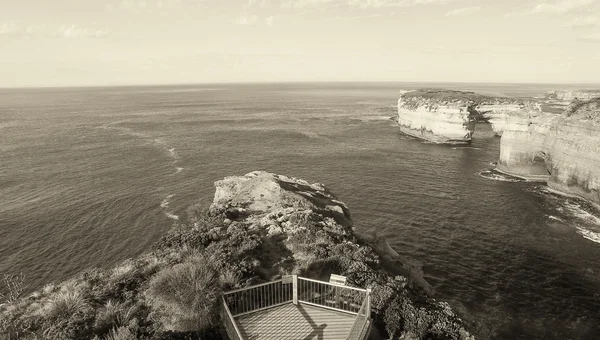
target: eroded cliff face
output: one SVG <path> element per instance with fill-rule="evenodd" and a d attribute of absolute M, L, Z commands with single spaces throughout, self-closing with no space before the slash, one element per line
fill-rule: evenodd
<path fill-rule="evenodd" d="M 589 100 L 600 97 L 600 90 L 552 90 L 547 93 L 546 97 L 549 99 L 558 100 L 566 102 L 570 102 L 576 99 L 579 100 Z"/>
<path fill-rule="evenodd" d="M 541 111 L 541 105 L 538 103 L 527 101 L 516 103 L 502 103 L 502 101 L 515 101 L 510 99 L 498 98 L 497 103 L 491 104 L 486 104 L 484 103 L 479 105 L 475 108 L 478 113 L 491 124 L 491 126 L 496 135 L 501 136 L 506 128 L 510 117 L 519 116 L 526 116 L 539 114 Z"/>
<path fill-rule="evenodd" d="M 549 187 L 558 191 L 587 199 L 596 205 L 600 205 L 600 98 L 584 102 L 575 102 L 562 114 L 541 113 L 537 115 L 526 115 L 510 116 L 501 139 L 501 150 L 497 170 L 531 180 L 540 180 L 547 181 Z"/>
<path fill-rule="evenodd" d="M 463 144 L 470 142 L 476 123 L 476 118 L 470 111 L 473 105 L 472 100 L 459 97 L 459 92 L 455 91 L 419 90 L 402 93 L 398 101 L 398 123 L 402 132 L 408 135 L 437 143 Z M 451 96 L 440 97 L 447 94 Z"/>
<path fill-rule="evenodd" d="M 502 135 L 510 116 L 534 114 L 541 112 L 541 107 L 537 102 L 505 97 L 498 97 L 483 95 L 471 92 L 430 89 L 419 90 L 402 92 L 398 102 L 398 122 L 403 133 L 433 142 L 454 144 L 469 143 L 475 130 L 475 126 L 479 120 L 488 121 L 497 135 Z"/>
<path fill-rule="evenodd" d="M 548 147 L 546 140 L 551 127 L 554 121 L 560 119 L 560 116 L 546 113 L 533 114 L 511 115 L 507 117 L 501 141 L 500 157 L 496 169 L 502 172 L 531 180 L 546 181 L 550 175 L 550 168 L 548 164 Z"/>
<path fill-rule="evenodd" d="M 567 110 L 565 116 L 552 125 L 546 142 L 548 153 L 551 157 L 551 175 L 548 183 L 549 187 L 562 192 L 585 198 L 600 208 L 600 98 L 585 102 L 575 102 Z"/>

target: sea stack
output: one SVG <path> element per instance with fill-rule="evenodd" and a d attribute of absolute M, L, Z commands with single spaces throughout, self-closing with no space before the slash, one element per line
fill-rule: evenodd
<path fill-rule="evenodd" d="M 497 135 L 502 135 L 509 116 L 517 114 L 541 113 L 540 105 L 532 101 L 505 97 L 484 95 L 473 92 L 457 91 L 438 89 L 421 89 L 413 91 L 402 91 L 398 103 L 398 122 L 402 133 L 436 143 L 459 144 L 470 143 L 476 124 L 479 120 L 488 121 Z"/>

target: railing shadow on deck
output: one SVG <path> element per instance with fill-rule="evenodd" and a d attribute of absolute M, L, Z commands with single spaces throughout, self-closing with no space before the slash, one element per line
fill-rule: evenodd
<path fill-rule="evenodd" d="M 235 317 L 264 310 L 289 303 L 311 305 L 357 316 L 350 331 L 347 340 L 359 340 L 364 339 L 370 327 L 370 289 L 365 289 L 335 284 L 327 282 L 290 275 L 278 280 L 229 291 L 224 293 L 222 299 L 222 316 L 225 329 L 230 339 L 235 340 L 243 340 L 242 334 L 236 324 Z"/>

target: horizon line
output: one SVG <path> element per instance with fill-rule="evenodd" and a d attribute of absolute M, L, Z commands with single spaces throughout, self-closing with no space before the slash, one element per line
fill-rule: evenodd
<path fill-rule="evenodd" d="M 54 85 L 15 86 L 0 86 L 0 90 L 15 90 L 38 89 L 73 89 L 90 88 L 141 87 L 180 86 L 195 86 L 218 85 L 256 85 L 279 84 L 319 84 L 324 83 L 357 84 L 361 83 L 366 84 L 446 84 L 503 85 L 555 85 L 578 86 L 594 86 L 600 88 L 600 82 L 538 82 L 486 82 L 464 81 L 396 81 L 389 80 L 375 81 L 322 80 L 292 80 L 288 81 L 236 81 L 175 83 L 148 83 L 144 84 L 140 83 L 124 84 L 92 84 L 70 85 Z"/>

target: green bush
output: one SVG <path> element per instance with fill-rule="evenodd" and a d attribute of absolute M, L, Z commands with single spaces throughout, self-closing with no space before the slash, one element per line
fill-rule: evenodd
<path fill-rule="evenodd" d="M 218 301 L 221 291 L 218 273 L 204 256 L 197 255 L 187 258 L 185 262 L 173 266 L 165 269 L 156 274 L 150 281 L 146 294 L 153 315 L 162 325 L 165 330 L 180 331 L 196 331 L 213 326 L 216 320 Z"/>

